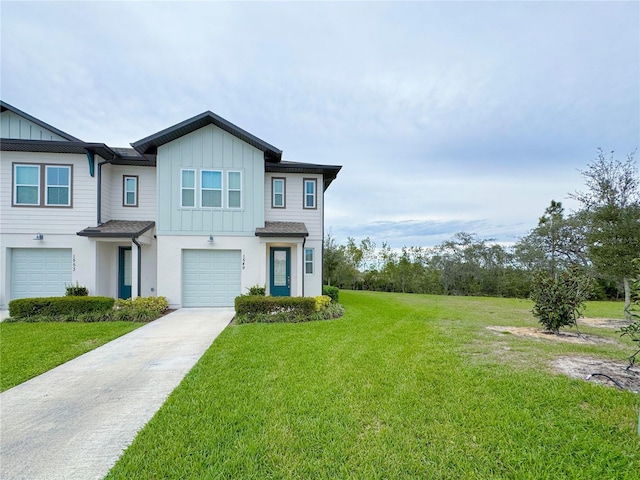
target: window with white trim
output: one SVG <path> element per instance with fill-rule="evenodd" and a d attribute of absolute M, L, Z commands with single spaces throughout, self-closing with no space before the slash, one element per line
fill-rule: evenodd
<path fill-rule="evenodd" d="M 304 179 L 304 192 L 303 207 L 306 209 L 313 209 L 317 208 L 316 203 L 316 191 L 317 179 Z"/>
<path fill-rule="evenodd" d="M 206 170 L 201 170 L 201 206 L 209 208 L 222 208 L 222 171 Z"/>
<path fill-rule="evenodd" d="M 313 274 L 314 272 L 314 249 L 312 248 L 305 248 L 304 253 L 305 251 L 304 258 L 305 274 Z"/>
<path fill-rule="evenodd" d="M 240 171 L 227 171 L 227 207 L 230 208 L 242 208 L 242 176 Z"/>
<path fill-rule="evenodd" d="M 181 171 L 181 207 L 195 207 L 195 195 L 196 191 L 195 184 L 195 170 L 185 169 Z"/>
<path fill-rule="evenodd" d="M 14 165 L 14 205 L 23 205 L 40 206 L 40 165 Z"/>
<path fill-rule="evenodd" d="M 128 207 L 138 207 L 138 176 L 123 176 L 123 206 Z"/>
<path fill-rule="evenodd" d="M 285 192 L 286 184 L 286 178 L 272 178 L 272 208 L 285 208 L 286 204 Z"/>
<path fill-rule="evenodd" d="M 71 169 L 67 166 L 46 166 L 46 198 L 45 203 L 48 207 L 50 205 L 61 206 L 69 206 L 71 203 L 70 193 Z"/>

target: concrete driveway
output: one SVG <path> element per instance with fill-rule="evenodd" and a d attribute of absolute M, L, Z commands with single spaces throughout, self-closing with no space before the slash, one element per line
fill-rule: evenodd
<path fill-rule="evenodd" d="M 24 479 L 103 479 L 138 432 L 152 417 L 175 388 L 235 315 L 232 309 L 199 309 L 178 310 L 33 379 L 0 394 L 0 476 L 3 480 Z"/>

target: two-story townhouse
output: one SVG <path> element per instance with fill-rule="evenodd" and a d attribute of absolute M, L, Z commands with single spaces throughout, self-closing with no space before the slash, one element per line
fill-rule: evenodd
<path fill-rule="evenodd" d="M 0 253 L 1 271 L 0 306 L 14 298 L 64 294 L 64 285 L 77 282 L 88 287 L 92 294 L 124 297 L 166 295 L 172 307 L 191 306 L 231 306 L 235 297 L 255 285 L 266 286 L 269 295 L 319 296 L 322 289 L 322 254 L 324 218 L 324 193 L 342 167 L 282 161 L 282 151 L 208 111 L 133 143 L 131 148 L 115 148 L 81 141 L 2 102 L 2 132 Z"/>

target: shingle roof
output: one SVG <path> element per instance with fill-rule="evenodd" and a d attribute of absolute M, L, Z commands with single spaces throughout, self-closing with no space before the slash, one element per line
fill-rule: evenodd
<path fill-rule="evenodd" d="M 264 228 L 256 228 L 255 235 L 261 237 L 307 237 L 309 234 L 305 224 L 301 222 L 273 222 L 267 221 Z"/>
<path fill-rule="evenodd" d="M 134 238 L 139 236 L 154 227 L 155 223 L 154 221 L 137 221 L 111 220 L 96 227 L 88 227 L 77 233 L 78 236 L 112 238 Z"/>

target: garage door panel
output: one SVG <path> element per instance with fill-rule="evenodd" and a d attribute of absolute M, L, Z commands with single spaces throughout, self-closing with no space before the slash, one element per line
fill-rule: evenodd
<path fill-rule="evenodd" d="M 65 288 L 67 284 L 71 284 L 71 263 L 72 253 L 71 249 L 11 249 L 11 299 L 20 298 L 55 296 L 61 296 L 65 294 Z"/>
<path fill-rule="evenodd" d="M 239 250 L 184 250 L 183 255 L 183 306 L 187 307 L 206 306 L 232 306 L 235 298 L 240 294 L 241 283 L 240 262 L 241 255 Z"/>

